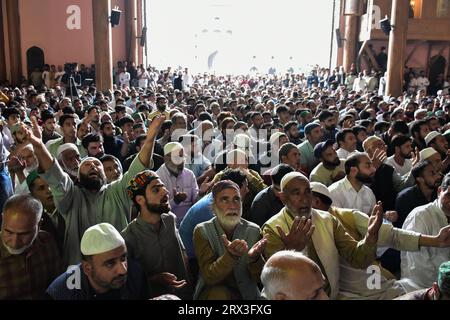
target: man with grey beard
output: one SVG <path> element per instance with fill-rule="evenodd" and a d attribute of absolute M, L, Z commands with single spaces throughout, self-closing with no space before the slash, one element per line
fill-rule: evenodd
<path fill-rule="evenodd" d="M 57 160 L 63 171 L 67 173 L 73 182 L 77 180 L 78 172 L 81 160 L 80 159 L 80 154 L 75 144 L 70 143 L 66 143 L 58 147 L 56 155 Z"/>
<path fill-rule="evenodd" d="M 106 178 L 102 163 L 96 158 L 89 157 L 83 160 L 80 165 L 78 175 L 79 184 L 75 185 L 68 175 L 64 173 L 58 163 L 47 150 L 42 142 L 36 119 L 33 119 L 33 131 L 23 126 L 26 133 L 26 140 L 32 144 L 41 167 L 45 173 L 40 176 L 47 181 L 51 188 L 56 207 L 66 222 L 66 249 L 64 253 L 64 262 L 69 265 L 77 264 L 81 259 L 80 242 L 82 234 L 90 227 L 101 222 L 109 223 L 119 230 L 123 230 L 128 224 L 132 201 L 127 196 L 126 187 L 133 176 L 149 167 L 156 136 L 165 117 L 156 117 L 150 124 L 147 136 L 144 144 L 128 170 L 120 179 L 110 184 L 106 184 Z"/>
<path fill-rule="evenodd" d="M 266 238 L 261 239 L 260 229 L 257 225 L 242 218 L 242 201 L 239 186 L 235 183 L 227 180 L 216 183 L 212 190 L 213 201 L 212 206 L 215 217 L 209 221 L 198 224 L 194 231 L 194 246 L 200 270 L 199 279 L 193 299 L 210 300 L 254 300 L 260 298 L 260 292 L 258 288 L 259 279 L 264 262 L 261 254 L 265 248 Z"/>
<path fill-rule="evenodd" d="M 30 195 L 14 195 L 6 201 L 2 215 L 3 219 L 1 227 L 0 238 L 0 300 L 11 299 L 42 299 L 47 287 L 62 270 L 62 266 L 57 247 L 51 235 L 44 231 L 40 231 L 39 224 L 42 214 L 42 204 Z"/>

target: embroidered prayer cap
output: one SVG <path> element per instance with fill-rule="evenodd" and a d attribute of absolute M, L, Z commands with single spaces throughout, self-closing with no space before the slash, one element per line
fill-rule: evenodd
<path fill-rule="evenodd" d="M 129 183 L 127 189 L 127 195 L 128 195 L 130 199 L 134 200 L 137 195 L 144 195 L 146 187 L 154 180 L 159 179 L 159 176 L 154 172 L 150 170 L 144 170 L 136 175 Z"/>
<path fill-rule="evenodd" d="M 332 200 L 331 194 L 327 187 L 323 184 L 318 182 L 311 182 L 310 185 L 311 191 L 315 193 L 318 193 L 324 196 L 325 196 L 331 200 Z"/>
<path fill-rule="evenodd" d="M 436 131 L 431 131 L 433 132 L 428 133 L 424 140 L 425 140 L 426 145 L 428 146 L 432 140 L 433 141 L 436 137 L 443 135 L 442 134 Z"/>

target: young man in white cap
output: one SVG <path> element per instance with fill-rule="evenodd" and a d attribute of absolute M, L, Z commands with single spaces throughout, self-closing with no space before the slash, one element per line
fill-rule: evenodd
<path fill-rule="evenodd" d="M 442 158 L 439 152 L 438 152 L 433 148 L 431 146 L 420 151 L 419 156 L 421 161 L 427 160 L 428 161 L 434 165 L 435 169 L 439 171 L 441 174 L 443 171 L 443 167 Z"/>
<path fill-rule="evenodd" d="M 169 142 L 164 147 L 164 164 L 156 172 L 156 173 L 169 191 L 170 204 L 172 211 L 177 216 L 177 227 L 180 225 L 181 221 L 191 206 L 197 201 L 199 190 L 195 176 L 193 172 L 185 167 L 185 159 L 184 148 L 179 142 Z"/>
<path fill-rule="evenodd" d="M 34 148 L 41 167 L 45 173 L 41 175 L 50 185 L 57 209 L 66 220 L 66 247 L 64 259 L 65 264 L 74 264 L 79 262 L 81 257 L 79 249 L 80 236 L 85 230 L 99 222 L 107 222 L 121 230 L 128 224 L 130 212 L 131 202 L 125 190 L 129 180 L 139 172 L 149 167 L 155 139 L 164 118 L 157 117 L 150 124 L 146 140 L 138 155 L 134 160 L 129 169 L 119 180 L 111 184 L 106 184 L 106 179 L 103 167 L 100 161 L 95 158 L 86 158 L 80 165 L 78 176 L 79 184 L 75 185 L 68 175 L 64 173 L 56 161 L 49 153 L 41 141 L 37 127 L 36 119 L 33 123 L 33 134 L 30 129 L 24 127 L 27 133 L 27 140 L 31 142 Z"/>
<path fill-rule="evenodd" d="M 340 299 L 391 299 L 406 292 L 400 282 L 396 280 L 395 276 L 381 266 L 379 261 L 373 260 L 373 270 L 380 269 L 380 288 L 375 288 L 367 286 L 374 272 L 368 272 L 364 269 L 357 269 L 350 266 L 346 261 L 340 260 Z M 403 251 L 418 251 L 422 246 L 433 247 L 441 247 L 450 245 L 450 238 L 448 232 L 441 230 L 438 236 L 431 236 L 396 228 L 389 224 L 383 223 L 380 228 L 377 245 L 384 248 L 388 247 Z M 312 182 L 311 187 L 313 197 L 312 206 L 314 209 L 328 212 L 338 219 L 353 238 L 358 241 L 364 238 L 367 232 L 369 217 L 365 214 L 357 210 L 338 208 L 332 205 L 331 195 L 328 189 L 325 185 Z"/>
<path fill-rule="evenodd" d="M 284 176 L 281 182 L 281 199 L 285 207 L 276 215 L 269 219 L 262 228 L 263 233 L 267 240 L 265 251 L 266 259 L 281 250 L 295 250 L 303 253 L 318 264 L 326 278 L 325 292 L 332 299 L 336 299 L 339 292 L 339 259 L 344 258 L 355 268 L 366 268 L 375 260 L 378 237 L 378 231 L 382 223 L 382 210 L 377 210 L 369 219 L 367 235 L 359 242 L 353 239 L 347 232 L 339 220 L 329 214 L 312 208 L 312 194 L 309 180 L 299 172 L 292 172 Z"/>
<path fill-rule="evenodd" d="M 169 192 L 154 171 L 146 170 L 137 175 L 131 180 L 127 189 L 128 194 L 139 212 L 138 217 L 129 224 L 122 232 L 128 248 L 130 257 L 136 259 L 142 266 L 146 274 L 152 296 L 164 294 L 174 294 L 183 299 L 192 299 L 193 289 L 187 265 L 187 258 L 184 247 L 176 226 L 176 216 L 171 211 L 169 200 Z"/>
<path fill-rule="evenodd" d="M 80 244 L 82 256 L 81 264 L 73 267 L 58 277 L 48 288 L 46 293 L 50 299 L 57 300 L 127 300 L 148 299 L 148 289 L 143 271 L 137 263 L 127 259 L 127 249 L 125 241 L 118 231 L 111 225 L 107 223 L 101 223 L 88 228 L 84 233 Z"/>

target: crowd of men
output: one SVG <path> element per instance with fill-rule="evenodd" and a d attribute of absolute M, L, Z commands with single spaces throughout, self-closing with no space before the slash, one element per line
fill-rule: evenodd
<path fill-rule="evenodd" d="M 432 96 L 423 87 L 395 98 L 385 96 L 373 82 L 349 86 L 342 68 L 333 71 L 323 82 L 316 76 L 323 71 L 315 70 L 307 77 L 301 75 L 219 76 L 208 74 L 191 75 L 189 70 L 166 70 L 152 74 L 140 67 L 136 77 L 126 76 L 127 64 L 118 64 L 114 89 L 102 93 L 90 84 L 74 85 L 42 82 L 15 87 L 0 85 L 0 205 L 2 209 L 0 237 L 0 299 L 173 299 L 240 300 L 273 299 L 450 299 L 450 95 L 442 89 Z M 371 73 L 363 73 L 359 78 L 370 77 Z"/>

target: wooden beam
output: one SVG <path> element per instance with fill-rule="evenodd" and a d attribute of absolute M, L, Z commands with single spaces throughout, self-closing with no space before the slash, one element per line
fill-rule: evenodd
<path fill-rule="evenodd" d="M 5 50 L 6 46 L 5 43 L 3 21 L 3 10 L 2 8 L 3 4 L 3 0 L 0 0 L 0 82 L 4 82 L 7 78 L 6 63 L 6 55 Z"/>
<path fill-rule="evenodd" d="M 366 51 L 368 57 L 372 64 L 375 71 L 379 71 L 380 69 L 380 68 L 376 59 L 371 50 L 367 47 L 365 50 L 365 53 Z"/>
<path fill-rule="evenodd" d="M 389 41 L 389 48 L 387 72 L 387 86 L 386 94 L 394 97 L 398 97 L 402 95 L 403 91 L 404 65 L 407 40 L 408 24 L 409 0 L 392 0 L 392 25 L 394 26 L 391 31 Z"/>
<path fill-rule="evenodd" d="M 6 0 L 6 13 L 8 28 L 9 55 L 10 75 L 10 83 L 15 86 L 20 84 L 22 76 L 22 67 L 21 50 L 20 29 L 19 0 Z"/>
<path fill-rule="evenodd" d="M 96 86 L 99 91 L 104 91 L 113 88 L 113 76 L 112 72 L 113 68 L 112 63 L 112 36 L 111 25 L 109 21 L 109 17 L 111 10 L 111 0 L 92 0 L 93 27 L 94 35 L 94 52 L 96 71 Z"/>
<path fill-rule="evenodd" d="M 432 48 L 433 46 L 431 41 L 429 41 L 428 44 L 428 48 L 426 62 L 425 73 L 427 76 L 427 77 L 429 76 L 428 72 L 429 72 L 430 63 L 430 59 Z"/>

